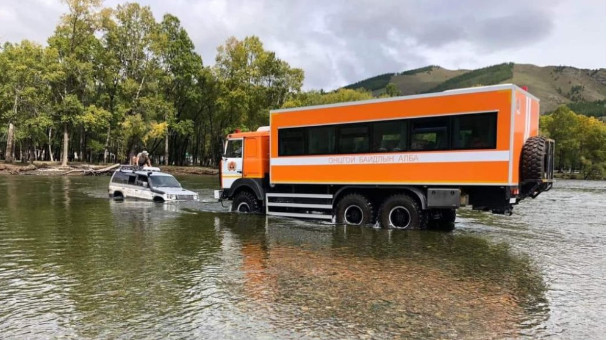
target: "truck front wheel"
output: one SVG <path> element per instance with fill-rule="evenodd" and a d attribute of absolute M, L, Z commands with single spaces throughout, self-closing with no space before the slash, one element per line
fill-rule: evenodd
<path fill-rule="evenodd" d="M 390 197 L 382 204 L 379 213 L 379 219 L 381 226 L 385 228 L 404 229 L 422 229 L 426 227 L 425 218 L 421 208 L 419 206 L 412 198 L 407 195 L 402 194 L 398 194 Z"/>
<path fill-rule="evenodd" d="M 232 202 L 232 211 L 244 213 L 260 213 L 260 206 L 259 202 L 253 194 L 247 191 L 240 191 L 234 198 Z"/>
<path fill-rule="evenodd" d="M 359 225 L 373 224 L 373 208 L 371 203 L 365 196 L 358 194 L 348 194 L 339 201 L 336 212 L 337 223 L 342 224 Z"/>

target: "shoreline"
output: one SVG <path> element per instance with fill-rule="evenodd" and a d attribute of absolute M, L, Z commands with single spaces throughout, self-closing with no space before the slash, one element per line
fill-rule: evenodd
<path fill-rule="evenodd" d="M 18 175 L 41 176 L 86 176 L 95 175 L 102 176 L 111 174 L 114 170 L 107 173 L 103 173 L 95 174 L 91 172 L 109 167 L 114 164 L 106 164 L 100 165 L 84 163 L 69 163 L 67 167 L 63 167 L 57 162 L 36 162 L 30 163 L 8 163 L 0 162 L 0 175 Z M 218 169 L 195 166 L 157 166 L 164 172 L 174 175 L 204 175 L 211 176 L 218 175 Z"/>

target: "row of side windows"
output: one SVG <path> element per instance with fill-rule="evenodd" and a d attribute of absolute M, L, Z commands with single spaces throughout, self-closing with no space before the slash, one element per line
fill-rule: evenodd
<path fill-rule="evenodd" d="M 125 173 L 121 171 L 117 171 L 112 178 L 112 182 L 114 183 L 129 184 L 133 185 L 144 186 L 144 183 L 148 183 L 148 178 L 144 175 Z"/>
<path fill-rule="evenodd" d="M 376 153 L 410 151 L 455 150 L 480 149 L 496 149 L 497 136 L 497 112 L 428 118 L 422 118 L 335 125 L 279 129 L 279 156 L 310 155 L 340 154 Z"/>

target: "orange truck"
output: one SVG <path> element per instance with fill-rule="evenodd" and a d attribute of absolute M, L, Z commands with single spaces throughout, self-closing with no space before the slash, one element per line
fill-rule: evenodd
<path fill-rule="evenodd" d="M 419 229 L 435 224 L 450 225 L 455 221 L 455 209 L 469 204 L 474 209 L 510 215 L 515 204 L 527 197 L 533 198 L 552 187 L 554 141 L 539 135 L 539 100 L 522 88 L 510 84 L 447 91 L 443 92 L 336 104 L 276 110 L 270 111 L 270 125 L 253 132 L 237 132 L 228 135 L 220 168 L 221 190 L 215 190 L 215 198 L 232 200 L 232 210 L 292 217 L 322 219 L 344 224 L 358 225 L 379 223 L 382 227 L 402 229 Z"/>

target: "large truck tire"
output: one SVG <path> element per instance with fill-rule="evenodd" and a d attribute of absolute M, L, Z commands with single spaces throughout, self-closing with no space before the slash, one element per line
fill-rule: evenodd
<path fill-rule="evenodd" d="M 383 228 L 400 229 L 425 229 L 427 226 L 427 219 L 418 203 L 409 196 L 404 194 L 398 194 L 391 196 L 382 203 L 379 212 L 379 222 Z"/>
<path fill-rule="evenodd" d="M 528 138 L 522 149 L 520 167 L 520 173 L 521 181 L 526 180 L 536 180 L 544 178 L 546 146 L 545 145 L 546 138 L 541 136 L 537 136 Z"/>
<path fill-rule="evenodd" d="M 232 202 L 232 211 L 244 213 L 261 213 L 261 207 L 255 195 L 250 192 L 246 191 L 240 191 L 234 198 Z"/>
<path fill-rule="evenodd" d="M 338 224 L 361 225 L 373 224 L 374 220 L 374 214 L 372 204 L 365 196 L 353 193 L 355 194 L 348 194 L 342 198 L 337 205 L 336 219 Z"/>

